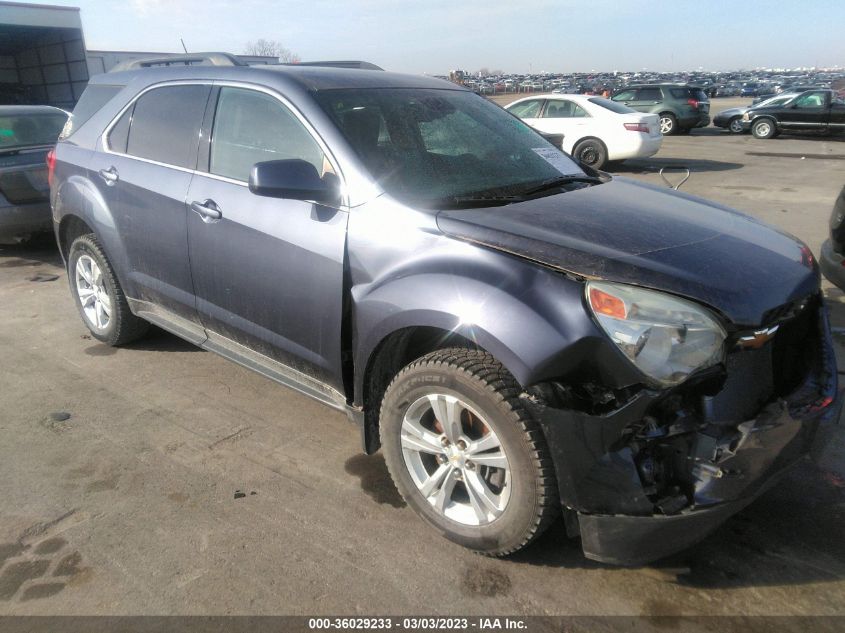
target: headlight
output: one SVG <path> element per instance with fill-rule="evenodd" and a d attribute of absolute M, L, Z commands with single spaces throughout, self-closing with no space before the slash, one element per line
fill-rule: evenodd
<path fill-rule="evenodd" d="M 616 345 L 642 372 L 655 381 L 666 386 L 679 384 L 694 371 L 723 361 L 726 332 L 713 316 L 705 309 L 693 303 L 662 293 L 626 285 L 601 282 L 589 282 L 586 286 L 587 302 L 600 325 Z"/>
<path fill-rule="evenodd" d="M 750 116 L 748 112 L 744 113 L 742 117 L 742 121 L 746 121 L 746 122 L 750 120 Z"/>

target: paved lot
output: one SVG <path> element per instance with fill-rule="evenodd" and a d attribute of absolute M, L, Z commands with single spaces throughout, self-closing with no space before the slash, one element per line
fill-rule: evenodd
<path fill-rule="evenodd" d="M 56 254 L 50 249 L 0 249 L 0 473 L 0 614 L 229 614 L 431 613 L 606 614 L 845 614 L 845 443 L 841 426 L 828 433 L 820 467 L 807 463 L 703 543 L 660 564 L 633 570 L 607 567 L 584 560 L 576 543 L 566 541 L 560 524 L 527 552 L 505 561 L 481 558 L 445 541 L 420 522 L 396 495 L 380 456 L 360 456 L 357 431 L 344 417 L 242 368 L 164 334 L 122 350 L 110 349 L 90 339 L 75 311 Z M 658 157 L 618 167 L 618 174 L 659 183 L 659 166 L 687 164 L 694 173 L 682 190 L 730 204 L 798 235 L 818 253 L 833 200 L 845 180 L 845 143 L 840 139 L 781 138 L 763 142 L 707 130 L 667 139 Z M 845 326 L 845 305 L 832 290 L 834 325 Z M 716 100 L 713 108 L 728 107 L 728 101 Z"/>

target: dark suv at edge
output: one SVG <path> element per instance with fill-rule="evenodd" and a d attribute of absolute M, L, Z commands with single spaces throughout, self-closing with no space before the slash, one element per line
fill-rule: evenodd
<path fill-rule="evenodd" d="M 636 565 L 695 543 L 766 489 L 784 469 L 808 450 L 818 424 L 836 410 L 837 377 L 817 265 L 802 242 L 729 209 L 693 197 L 581 168 L 522 122 L 480 96 L 442 80 L 367 70 L 281 66 L 277 67 L 174 67 L 95 76 L 55 152 L 52 194 L 55 229 L 75 302 L 93 337 L 114 346 L 142 337 L 150 322 L 345 412 L 360 425 L 365 452 L 382 448 L 396 487 L 414 510 L 449 539 L 489 555 L 507 555 L 529 544 L 563 510 L 569 534 L 580 534 L 588 558 Z"/>
<path fill-rule="evenodd" d="M 645 84 L 641 85 L 632 85 L 615 92 L 611 99 L 641 112 L 659 114 L 661 131 L 665 136 L 680 133 L 688 133 L 692 128 L 705 127 L 710 123 L 709 111 L 710 105 L 709 96 L 699 87 L 687 84 Z"/>

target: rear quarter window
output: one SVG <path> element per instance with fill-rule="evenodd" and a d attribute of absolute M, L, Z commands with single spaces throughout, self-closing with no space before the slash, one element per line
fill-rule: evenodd
<path fill-rule="evenodd" d="M 133 103 L 123 114 L 118 121 L 110 130 L 107 139 L 107 144 L 110 150 L 121 153 L 126 153 L 131 118 L 134 107 Z"/>
<path fill-rule="evenodd" d="M 90 118 L 124 88 L 120 85 L 102 85 L 94 84 L 87 86 L 73 111 L 71 116 L 61 133 L 59 140 L 63 140 L 69 137 L 76 131 L 82 127 Z"/>

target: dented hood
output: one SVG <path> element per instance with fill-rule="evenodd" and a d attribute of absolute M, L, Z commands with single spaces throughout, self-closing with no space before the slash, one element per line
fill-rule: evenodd
<path fill-rule="evenodd" d="M 799 240 L 734 210 L 691 196 L 620 177 L 604 184 L 499 207 L 439 211 L 438 226 L 447 235 L 501 250 L 583 277 L 628 283 L 674 293 L 706 304 L 719 311 L 736 325 L 755 326 L 765 322 L 767 311 L 818 291 L 818 271 L 810 253 Z"/>

